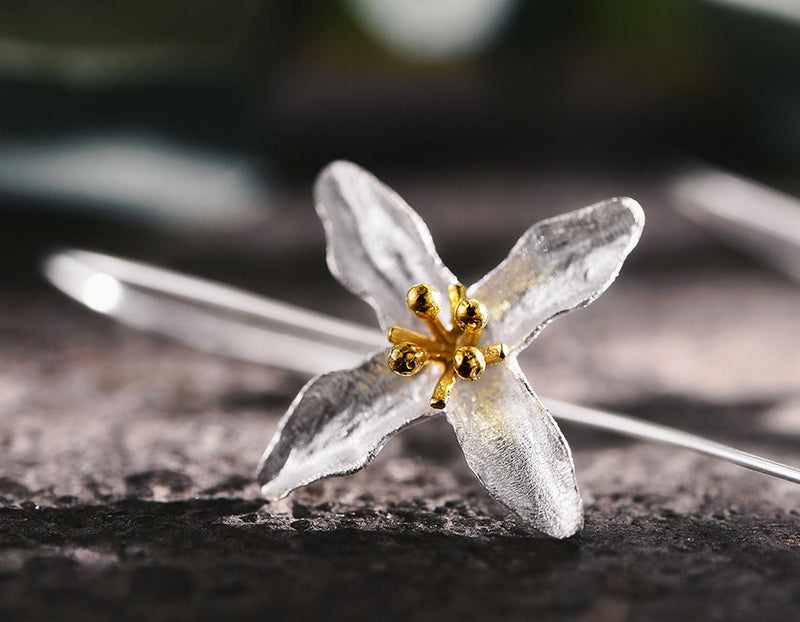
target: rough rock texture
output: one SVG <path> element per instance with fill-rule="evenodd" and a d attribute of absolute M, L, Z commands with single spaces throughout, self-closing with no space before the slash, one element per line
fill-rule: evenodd
<path fill-rule="evenodd" d="M 33 278 L 34 258 L 49 241 L 103 246 L 242 284 L 309 305 L 325 296 L 327 310 L 358 319 L 371 315 L 325 275 L 320 232 L 310 230 L 311 207 L 307 192 L 283 199 L 295 212 L 282 212 L 260 230 L 220 240 L 120 242 L 76 224 L 33 234 L 31 220 L 21 215 L 5 237 L 0 302 L 0 620 L 65 619 L 317 619 L 790 620 L 800 615 L 800 488 L 692 454 L 563 426 L 573 449 L 586 510 L 584 535 L 563 543 L 533 538 L 485 494 L 464 464 L 452 432 L 441 418 L 403 432 L 365 472 L 312 485 L 277 503 L 262 504 L 254 479 L 254 467 L 279 417 L 303 381 L 266 369 L 216 358 L 118 326 L 71 303 Z M 530 347 L 524 360 L 532 385 L 544 395 L 600 404 L 687 429 L 797 465 L 800 442 L 800 288 L 722 249 L 668 211 L 658 191 L 643 182 L 639 197 L 650 217 L 642 245 L 616 285 L 592 307 L 555 323 Z M 430 222 L 445 260 L 467 280 L 495 264 L 527 223 L 618 192 L 619 180 L 602 178 L 593 185 L 552 175 L 533 180 L 521 175 L 465 182 L 389 179 Z M 457 204 L 459 213 L 480 215 L 480 205 L 508 205 L 508 219 L 485 218 L 486 265 L 466 266 L 456 241 L 476 233 L 451 216 Z"/>

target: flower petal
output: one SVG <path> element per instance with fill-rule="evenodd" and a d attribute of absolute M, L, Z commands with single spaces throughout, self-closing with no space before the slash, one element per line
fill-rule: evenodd
<path fill-rule="evenodd" d="M 446 268 L 437 254 L 429 232 L 421 218 L 393 191 L 365 170 L 350 162 L 338 161 L 330 164 L 320 173 L 315 186 L 316 208 L 326 230 L 328 266 L 343 285 L 372 305 L 384 330 L 396 325 L 422 329 L 423 324 L 409 313 L 404 302 L 407 291 L 414 285 L 427 281 L 447 297 L 447 285 L 457 282 L 455 276 Z"/>
<path fill-rule="evenodd" d="M 392 435 L 431 411 L 428 405 L 429 394 L 435 383 L 436 369 L 425 369 L 411 377 L 402 377 L 391 372 L 388 367 L 386 350 L 369 357 L 361 366 L 349 370 L 320 375 L 310 381 L 300 392 L 279 424 L 278 428 L 259 465 L 258 479 L 265 497 L 274 500 L 285 496 L 294 489 L 325 477 L 353 473 L 369 464 Z"/>
<path fill-rule="evenodd" d="M 446 417 L 454 428 L 469 466 L 490 494 L 517 514 L 534 529 L 554 538 L 566 538 L 580 531 L 583 524 L 582 502 L 579 494 L 570 450 L 557 425 L 529 386 L 514 357 L 502 363 L 488 367 L 482 377 L 473 384 L 459 383 L 453 393 Z"/>
<path fill-rule="evenodd" d="M 486 330 L 488 340 L 506 342 L 512 350 L 522 349 L 555 317 L 589 304 L 607 289 L 615 279 L 625 258 L 638 242 L 644 223 L 644 213 L 637 202 L 629 198 L 612 198 L 580 210 L 543 221 L 531 227 L 514 246 L 506 259 L 469 290 L 469 294 L 488 306 L 490 320 Z"/>

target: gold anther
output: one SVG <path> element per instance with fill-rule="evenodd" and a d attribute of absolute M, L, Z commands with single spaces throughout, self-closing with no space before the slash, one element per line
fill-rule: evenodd
<path fill-rule="evenodd" d="M 455 308 L 454 315 L 456 325 L 463 331 L 467 333 L 476 333 L 482 330 L 486 326 L 488 319 L 488 311 L 485 305 L 479 301 L 475 299 L 464 298 L 459 301 Z"/>
<path fill-rule="evenodd" d="M 390 351 L 388 359 L 389 366 L 392 371 L 403 376 L 410 376 L 420 371 L 429 358 L 428 352 L 422 348 L 412 343 L 401 343 L 394 346 Z"/>
<path fill-rule="evenodd" d="M 441 308 L 441 296 L 438 291 L 429 284 L 424 283 L 411 287 L 406 296 L 406 302 L 409 309 L 418 317 L 424 320 L 431 331 L 435 340 L 448 344 L 452 342 L 452 337 L 442 324 L 438 316 Z"/>
<path fill-rule="evenodd" d="M 455 353 L 453 361 L 453 366 L 456 372 L 461 378 L 472 381 L 477 380 L 483 373 L 487 364 L 483 353 L 477 347 L 471 346 L 462 346 Z"/>
<path fill-rule="evenodd" d="M 429 284 L 423 283 L 414 286 L 410 288 L 406 296 L 406 303 L 409 309 L 418 317 L 424 320 L 432 320 L 438 316 L 441 306 L 441 297 L 438 291 Z"/>

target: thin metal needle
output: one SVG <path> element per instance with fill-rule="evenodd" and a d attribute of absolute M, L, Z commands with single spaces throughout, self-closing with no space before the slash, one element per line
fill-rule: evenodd
<path fill-rule="evenodd" d="M 53 285 L 82 304 L 140 329 L 154 331 L 205 351 L 246 361 L 274 366 L 309 375 L 355 366 L 367 355 L 389 345 L 379 331 L 313 312 L 224 285 L 131 261 L 87 251 L 66 250 L 47 257 L 42 270 Z M 557 419 L 621 435 L 678 447 L 727 461 L 755 471 L 800 484 L 800 470 L 680 430 L 622 415 L 548 398 L 542 398 Z"/>
<path fill-rule="evenodd" d="M 359 363 L 368 355 L 386 346 L 386 339 L 375 330 L 250 293 L 234 287 L 115 257 L 87 251 L 66 250 L 47 257 L 43 264 L 43 272 L 50 282 L 69 296 L 96 311 L 110 316 L 133 327 L 158 333 L 204 351 L 309 375 L 351 367 Z"/>
<path fill-rule="evenodd" d="M 696 435 L 663 425 L 647 422 L 633 417 L 578 405 L 550 398 L 543 398 L 551 413 L 557 419 L 627 436 L 666 445 L 670 445 L 686 449 L 705 455 L 721 459 L 746 468 L 795 483 L 800 484 L 800 470 L 793 467 L 724 445 Z"/>
<path fill-rule="evenodd" d="M 800 199 L 739 176 L 707 166 L 698 166 L 677 177 L 671 184 L 670 189 L 675 207 L 685 215 L 732 245 L 756 256 L 800 281 Z"/>

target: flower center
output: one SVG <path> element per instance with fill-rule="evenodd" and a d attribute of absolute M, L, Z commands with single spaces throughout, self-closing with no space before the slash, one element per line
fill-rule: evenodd
<path fill-rule="evenodd" d="M 486 306 L 476 299 L 466 298 L 466 288 L 460 283 L 448 286 L 452 328 L 446 328 L 438 317 L 442 303 L 441 294 L 427 282 L 411 287 L 406 296 L 406 303 L 412 313 L 426 322 L 432 337 L 398 327 L 391 327 L 387 334 L 388 340 L 394 345 L 389 354 L 388 363 L 391 370 L 400 375 L 409 376 L 418 372 L 429 362 L 444 364 L 445 369 L 435 387 L 430 402 L 431 408 L 440 409 L 445 407 L 454 387 L 457 377 L 472 381 L 477 380 L 483 373 L 487 365 L 503 361 L 508 356 L 508 346 L 502 342 L 479 347 L 481 333 L 488 320 L 488 312 Z"/>

